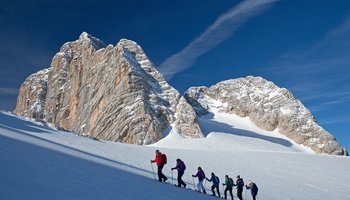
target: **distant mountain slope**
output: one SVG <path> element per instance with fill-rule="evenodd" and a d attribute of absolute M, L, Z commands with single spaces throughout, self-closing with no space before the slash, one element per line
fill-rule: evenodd
<path fill-rule="evenodd" d="M 297 144 L 292 140 L 278 132 L 277 130 L 269 131 L 264 130 L 258 127 L 247 117 L 241 117 L 235 114 L 231 114 L 220 112 L 212 106 L 211 112 L 208 114 L 199 118 L 198 120 L 201 128 L 206 137 L 195 140 L 188 140 L 183 137 L 173 129 L 167 137 L 154 144 L 155 146 L 164 147 L 169 147 L 181 149 L 193 149 L 194 145 L 198 149 L 217 151 L 238 151 L 281 152 L 288 152 L 293 153 L 297 152 L 304 153 L 314 153 L 310 148 Z"/>
<path fill-rule="evenodd" d="M 310 111 L 304 107 L 300 101 L 296 99 L 286 88 L 280 88 L 271 82 L 259 77 L 247 76 L 249 77 L 223 81 L 211 87 L 194 87 L 189 89 L 185 94 L 186 99 L 190 102 L 199 116 L 204 115 L 214 109 L 224 113 L 233 113 L 242 117 L 248 117 L 257 126 L 265 130 L 270 131 L 276 130 L 280 133 L 286 136 L 296 142 L 310 148 L 317 153 L 322 153 L 339 155 L 343 155 L 347 154 L 346 149 L 341 148 L 340 144 L 336 141 L 334 137 L 317 124 Z"/>

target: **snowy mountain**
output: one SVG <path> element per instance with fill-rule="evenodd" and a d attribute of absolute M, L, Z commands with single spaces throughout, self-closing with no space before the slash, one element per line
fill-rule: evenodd
<path fill-rule="evenodd" d="M 139 45 L 131 40 L 123 39 L 118 42 L 116 46 L 106 44 L 102 41 L 86 33 L 82 33 L 78 40 L 64 44 L 59 52 L 55 55 L 49 68 L 38 72 L 28 77 L 20 88 L 15 112 L 17 115 L 44 120 L 62 129 L 71 131 L 79 135 L 87 136 L 91 138 L 135 144 L 151 144 L 157 142 L 173 130 L 187 138 L 202 138 L 205 131 L 198 123 L 198 118 L 205 115 L 213 116 L 213 111 L 217 110 L 223 113 L 235 114 L 241 117 L 248 117 L 257 126 L 267 131 L 274 131 L 279 134 L 284 135 L 299 145 L 310 148 L 317 153 L 324 154 L 347 155 L 347 150 L 342 148 L 335 138 L 316 123 L 312 115 L 287 89 L 278 87 L 272 83 L 259 77 L 249 77 L 223 81 L 209 88 L 205 87 L 190 88 L 183 97 L 174 88 L 169 85 L 150 60 Z M 215 131 L 223 129 L 218 125 Z"/>
<path fill-rule="evenodd" d="M 252 180 L 259 186 L 258 199 L 287 200 L 293 199 L 304 200 L 335 199 L 340 200 L 350 200 L 350 170 L 350 158 L 342 156 L 317 155 L 302 147 L 286 137 L 274 131 L 266 131 L 254 125 L 248 118 L 212 110 L 210 114 L 199 118 L 199 123 L 207 137 L 198 139 L 186 138 L 172 129 L 167 137 L 152 145 L 135 145 L 104 141 L 100 141 L 78 136 L 69 132 L 60 131 L 50 124 L 21 118 L 8 113 L 0 113 L 0 199 L 12 200 L 19 199 L 37 200 L 44 199 L 75 199 L 116 199 L 120 200 L 139 199 L 147 200 L 160 199 L 214 199 L 210 196 L 201 194 L 194 191 L 194 182 L 191 175 L 195 173 L 198 166 L 202 167 L 207 176 L 212 172 L 219 176 L 221 183 L 225 174 L 234 177 L 239 174 L 245 181 Z M 167 154 L 168 162 L 163 171 L 169 179 L 168 183 L 175 183 L 176 171 L 172 174 L 170 168 L 175 166 L 175 158 L 181 158 L 186 164 L 184 179 L 190 189 L 181 189 L 169 184 L 160 183 L 154 180 L 154 175 L 149 160 L 154 158 L 154 149 L 158 149 Z M 251 199 L 249 191 L 243 191 L 244 200 Z M 210 191 L 211 184 L 206 181 L 205 185 L 208 195 Z M 221 196 L 224 190 L 220 185 Z"/>
<path fill-rule="evenodd" d="M 116 46 L 110 45 L 106 46 L 104 42 L 83 32 L 78 40 L 64 44 L 59 52 L 53 58 L 50 68 L 31 75 L 22 85 L 19 92 L 15 113 L 22 116 L 42 119 L 63 129 L 72 131 L 77 134 L 100 139 L 137 144 L 148 144 L 156 142 L 163 137 L 163 132 L 173 124 L 184 135 L 197 138 L 202 136 L 195 113 L 187 103 L 174 88 L 169 85 L 147 57 L 140 46 L 134 42 L 126 39 L 120 40 Z"/>
<path fill-rule="evenodd" d="M 324 154 L 344 155 L 348 154 L 346 149 L 343 149 L 333 136 L 317 124 L 311 112 L 285 88 L 280 88 L 271 82 L 259 77 L 247 76 L 249 77 L 223 81 L 211 87 L 194 87 L 189 89 L 185 94 L 186 99 L 190 102 L 199 116 L 218 110 L 223 113 L 232 113 L 241 117 L 245 117 L 249 119 L 258 127 L 264 130 L 271 131 L 275 131 L 286 136 L 297 143 L 309 148 L 318 153 Z"/>

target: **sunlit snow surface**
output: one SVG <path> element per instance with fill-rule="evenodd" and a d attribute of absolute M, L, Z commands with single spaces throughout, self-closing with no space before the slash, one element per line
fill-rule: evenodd
<path fill-rule="evenodd" d="M 149 160 L 154 158 L 154 150 L 158 149 L 167 154 L 168 162 L 164 169 L 165 174 L 170 178 L 168 182 L 172 182 L 170 168 L 175 166 L 175 159 L 180 158 L 185 161 L 187 168 L 184 178 L 189 188 L 193 190 L 193 181 L 191 174 L 195 173 L 198 166 L 202 167 L 207 175 L 214 171 L 219 176 L 222 183 L 225 173 L 233 177 L 240 174 L 246 182 L 250 179 L 256 182 L 259 188 L 258 200 L 279 200 L 283 199 L 298 200 L 327 199 L 350 200 L 350 159 L 346 157 L 321 155 L 312 154 L 308 149 L 295 144 L 276 132 L 267 132 L 256 127 L 247 119 L 232 115 L 213 112 L 199 119 L 201 127 L 207 137 L 200 139 L 188 139 L 181 136 L 174 130 L 168 130 L 168 136 L 154 145 L 148 146 L 140 146 L 93 140 L 88 138 L 80 137 L 68 132 L 58 131 L 48 125 L 19 118 L 7 113 L 0 113 L 0 199 L 116 199 L 120 200 L 133 199 L 213 199 L 213 197 L 200 194 L 190 190 L 176 188 L 170 184 L 162 184 L 155 181 Z M 243 192 L 244 199 L 251 199 L 249 192 Z M 206 183 L 206 187 L 210 195 L 210 183 Z M 172 176 L 176 177 L 176 171 Z"/>

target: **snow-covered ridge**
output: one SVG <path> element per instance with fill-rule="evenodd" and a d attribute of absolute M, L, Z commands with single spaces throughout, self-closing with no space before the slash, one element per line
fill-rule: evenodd
<path fill-rule="evenodd" d="M 191 88 L 187 91 L 185 95 L 188 100 L 193 106 L 199 115 L 204 115 L 209 112 L 214 108 L 225 113 L 233 113 L 243 117 L 249 117 L 255 125 L 265 130 L 272 131 L 277 129 L 281 133 L 296 142 L 310 148 L 317 153 L 321 153 L 341 155 L 347 154 L 346 149 L 342 149 L 340 145 L 331 134 L 330 134 L 317 124 L 309 110 L 303 106 L 301 102 L 294 97 L 286 88 L 280 88 L 271 82 L 259 77 L 247 76 L 249 77 L 223 81 L 209 88 L 205 87 Z"/>

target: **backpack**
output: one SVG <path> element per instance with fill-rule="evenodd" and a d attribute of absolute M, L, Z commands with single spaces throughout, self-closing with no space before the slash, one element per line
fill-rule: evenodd
<path fill-rule="evenodd" d="M 231 178 L 228 179 L 227 187 L 232 187 L 233 185 L 233 179 Z"/>
<path fill-rule="evenodd" d="M 253 188 L 255 188 L 256 191 L 254 192 L 258 193 L 258 189 L 259 190 L 256 184 L 254 182 L 253 184 Z M 254 186 L 255 186 L 256 187 L 254 187 Z"/>
<path fill-rule="evenodd" d="M 217 175 L 216 177 L 215 175 L 214 179 L 213 183 L 214 182 L 218 184 L 220 183 L 220 181 Z"/>
<path fill-rule="evenodd" d="M 244 187 L 244 183 L 243 179 L 239 179 L 238 184 L 239 187 Z"/>
<path fill-rule="evenodd" d="M 162 164 L 167 164 L 167 158 L 165 154 L 161 154 L 162 162 Z"/>
<path fill-rule="evenodd" d="M 186 170 L 186 166 L 183 161 L 179 161 L 181 162 L 177 165 L 179 171 L 185 171 Z"/>

